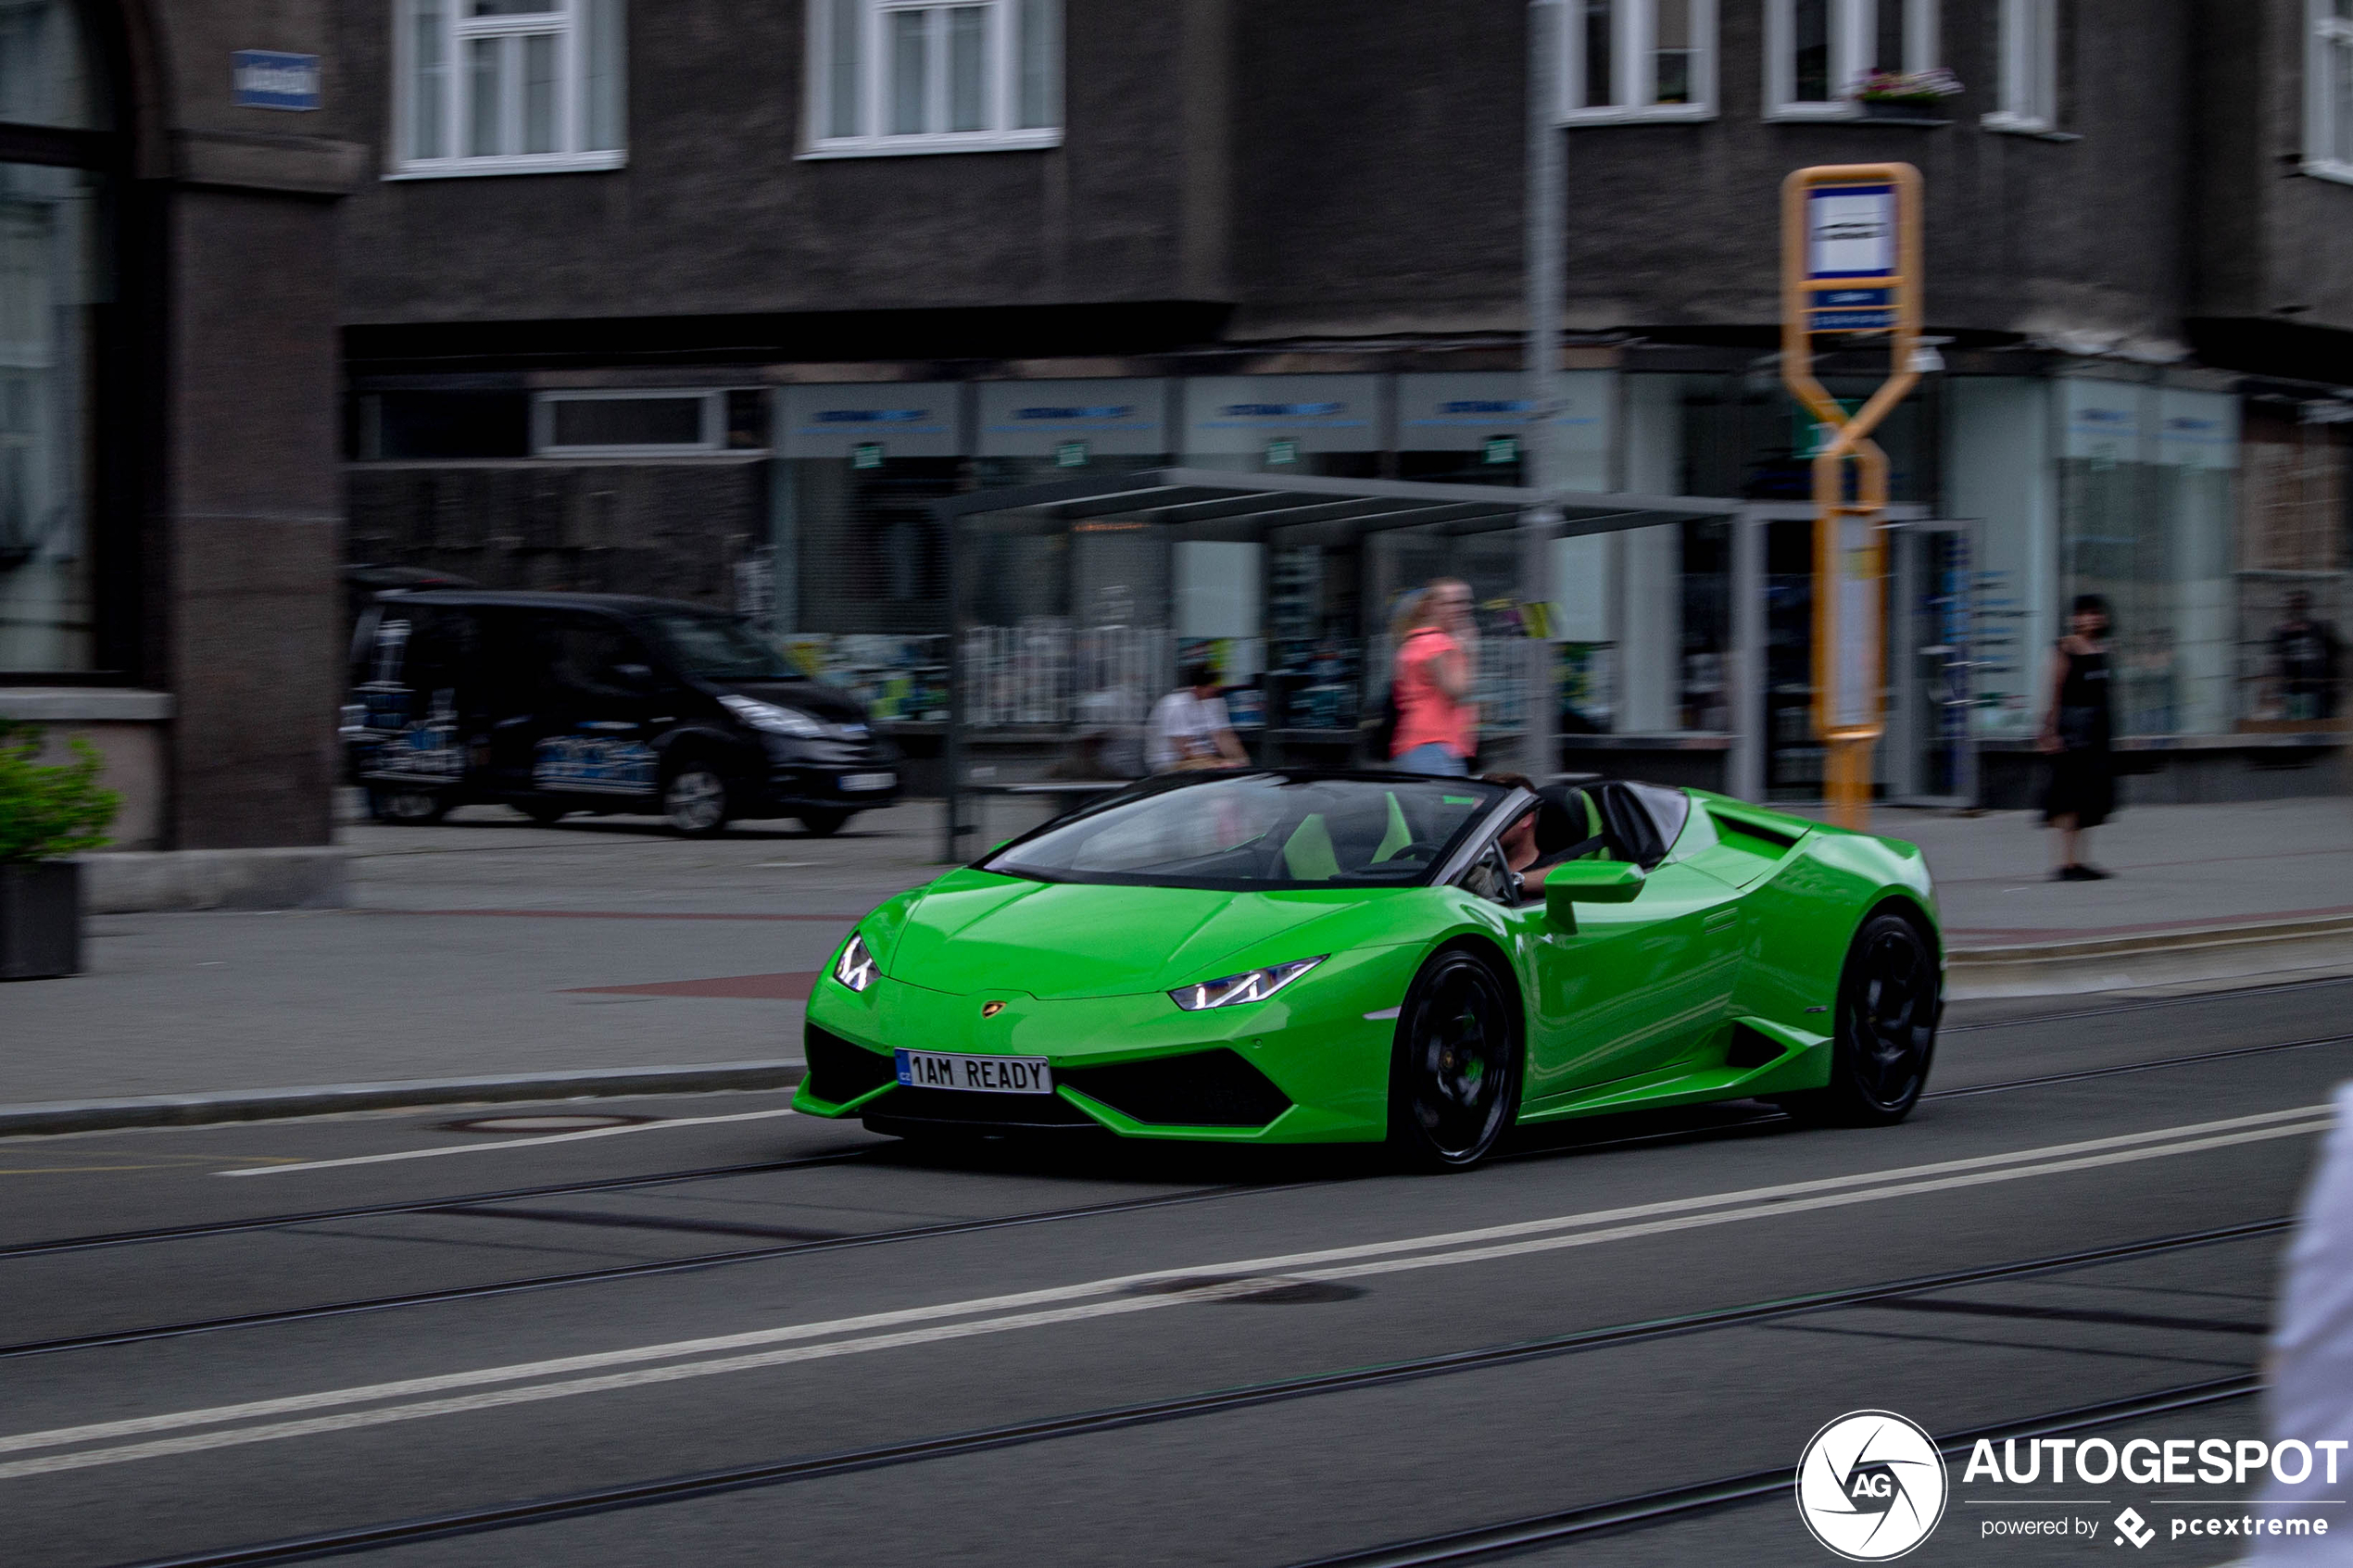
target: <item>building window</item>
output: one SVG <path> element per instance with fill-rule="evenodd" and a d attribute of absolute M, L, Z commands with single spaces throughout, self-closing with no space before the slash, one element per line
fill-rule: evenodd
<path fill-rule="evenodd" d="M 400 0 L 396 8 L 396 81 L 393 178 L 609 170 L 624 164 L 625 36 L 623 0 Z"/>
<path fill-rule="evenodd" d="M 2057 124 L 2057 0 L 2002 0 L 1999 36 L 2000 93 L 1999 108 L 1984 116 L 1982 123 L 1990 129 L 2026 132 L 2050 132 Z"/>
<path fill-rule="evenodd" d="M 2306 80 L 2307 142 L 2305 169 L 2308 172 L 2353 183 L 2353 0 L 2309 0 L 2310 38 Z"/>
<path fill-rule="evenodd" d="M 768 444 L 761 392 L 755 389 L 676 391 L 617 390 L 539 395 L 534 407 L 533 450 L 541 457 L 652 458 L 761 449 Z"/>
<path fill-rule="evenodd" d="M 1937 0 L 1767 0 L 1766 100 L 1768 119 L 1855 119 L 1858 111 L 1853 96 L 1859 79 L 1875 70 L 1916 74 L 1936 69 L 1941 63 Z"/>
<path fill-rule="evenodd" d="M 11 133 L 19 151 L 0 153 L 0 681 L 58 671 L 88 671 L 110 664 L 107 584 L 94 573 L 108 517 L 99 502 L 103 446 L 111 433 L 100 347 L 114 306 L 109 193 L 101 133 L 108 129 L 96 54 L 86 47 L 79 8 L 66 0 L 15 0 L 0 6 L 0 134 Z"/>
<path fill-rule="evenodd" d="M 1063 139 L 1061 0 L 990 0 L 944 5 L 917 0 L 810 0 L 810 157 L 835 157 L 1030 149 L 1057 146 Z"/>
<path fill-rule="evenodd" d="M 1564 119 L 1574 124 L 1706 119 L 1716 112 L 1716 0 L 1573 0 L 1564 9 Z"/>

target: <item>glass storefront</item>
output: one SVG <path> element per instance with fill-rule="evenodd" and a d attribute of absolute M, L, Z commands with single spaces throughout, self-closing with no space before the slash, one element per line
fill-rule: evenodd
<path fill-rule="evenodd" d="M 2081 594 L 2099 594 L 2113 606 L 2116 727 L 2120 734 L 2217 734 L 2231 730 L 2235 658 L 2231 551 L 2233 495 L 2239 444 L 2237 400 L 2234 395 L 2072 378 L 2058 383 L 2065 434 L 2059 463 L 2059 597 L 2066 604 Z"/>
<path fill-rule="evenodd" d="M 69 671 L 93 669 L 97 654 L 94 533 L 96 314 L 109 295 L 105 179 L 92 169 L 0 162 L 0 671 Z M 74 7 L 58 0 L 0 5 L 0 123 L 94 129 L 102 119 Z"/>
<path fill-rule="evenodd" d="M 2335 721 L 2335 698 L 2289 671 L 2306 621 L 2332 626 L 2343 611 L 2353 431 L 2295 408 L 2241 422 L 2240 397 L 2168 371 L 2135 382 L 2086 376 L 1940 378 L 1881 428 L 1902 536 L 1891 545 L 1888 779 L 1906 797 L 1958 799 L 1975 785 L 1976 741 L 2031 747 L 2047 650 L 2073 594 L 2100 592 L 2115 604 L 2120 733 L 2198 736 Z M 1521 377 L 1501 371 L 784 386 L 776 395 L 779 622 L 838 679 L 913 695 L 899 712 L 914 718 L 944 654 L 946 553 L 930 508 L 943 495 L 1178 465 L 1234 472 L 1505 483 L 1523 478 L 1528 405 Z M 1823 756 L 1813 735 L 1813 539 L 1809 461 L 1822 433 L 1757 374 L 1567 374 L 1564 480 L 1574 489 L 1740 497 L 1744 515 L 1555 542 L 1549 611 L 1565 736 L 1611 734 L 1621 744 L 1747 746 L 1755 783 L 1775 799 L 1818 797 Z M 1092 703 L 1107 725 L 1129 723 L 1186 664 L 1206 659 L 1229 689 L 1238 728 L 1271 727 L 1303 744 L 1349 733 L 1381 691 L 1398 607 L 1434 576 L 1468 582 L 1483 622 L 1482 684 L 1491 726 L 1516 727 L 1523 692 L 1522 566 L 1516 532 L 1429 526 L 1338 533 L 1309 521 L 1167 546 L 1113 517 L 1068 533 L 1000 533 L 975 542 L 964 610 L 1000 679 L 973 696 L 1002 721 Z M 1832 383 L 1834 394 L 1858 402 L 1868 384 Z"/>
<path fill-rule="evenodd" d="M 2347 723 L 2343 645 L 2353 599 L 2347 593 L 2348 567 L 2353 567 L 2353 424 L 2335 422 L 2336 408 L 2293 406 L 2283 400 L 2250 405 L 2245 419 L 2235 603 L 2238 630 L 2236 666 L 2237 729 L 2255 734 L 2342 730 Z M 2341 649 L 2332 661 L 2331 642 Z"/>

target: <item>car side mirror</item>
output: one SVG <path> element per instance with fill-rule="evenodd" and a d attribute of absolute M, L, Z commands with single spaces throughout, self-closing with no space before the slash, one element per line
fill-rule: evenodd
<path fill-rule="evenodd" d="M 1576 903 L 1623 904 L 1638 898 L 1645 884 L 1645 872 L 1638 864 L 1575 859 L 1554 867 L 1546 874 L 1544 884 L 1547 916 L 1552 922 L 1567 932 L 1576 930 L 1575 907 Z"/>

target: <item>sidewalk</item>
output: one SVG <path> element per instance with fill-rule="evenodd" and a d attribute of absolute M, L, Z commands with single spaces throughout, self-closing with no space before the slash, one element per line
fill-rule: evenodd
<path fill-rule="evenodd" d="M 102 916 L 92 919 L 88 975 L 0 988 L 0 1131 L 234 1118 L 442 1100 L 542 1099 L 578 1093 L 773 1086 L 798 1079 L 802 1002 L 842 929 L 884 896 L 935 876 L 939 807 L 921 802 L 863 817 L 836 839 L 811 839 L 791 823 L 743 824 L 716 841 L 680 842 L 649 819 L 582 819 L 543 830 L 499 808 L 472 808 L 433 828 L 348 825 L 354 909 Z M 2353 972 L 2353 801 L 2334 799 L 2208 807 L 2135 808 L 2095 837 L 2095 859 L 2119 874 L 2100 884 L 2045 881 L 2049 843 L 2030 816 L 1880 811 L 1874 828 L 1922 845 L 1937 874 L 1957 998 L 2215 984 L 2216 980 Z M 1039 809 L 999 800 L 989 805 L 989 840 L 1016 833 Z M 2294 917 L 2322 933 L 2246 945 L 2248 930 Z"/>
<path fill-rule="evenodd" d="M 1952 990 L 1957 997 L 2062 993 L 2327 971 L 2353 972 L 2353 799 L 2340 797 L 2269 802 L 2130 808 L 2091 836 L 2088 859 L 2115 875 L 2101 883 L 2053 883 L 2048 875 L 2057 842 L 2032 811 L 1964 817 L 1945 812 L 1881 809 L 1872 813 L 1872 831 L 1919 844 L 1935 873 L 1942 917 L 1955 961 Z"/>
<path fill-rule="evenodd" d="M 540 1098 L 595 1091 L 612 1074 L 660 1069 L 649 1088 L 772 1086 L 799 1079 L 802 999 L 848 923 L 889 894 L 937 875 L 939 806 L 920 802 L 862 816 L 834 839 L 812 839 L 789 822 L 741 824 L 716 840 L 679 841 L 652 818 L 576 818 L 543 830 L 501 807 L 467 808 L 432 828 L 346 823 L 339 836 L 351 852 L 352 909 L 92 916 L 83 976 L 0 987 L 0 1133 L 28 1125 L 28 1105 L 45 1127 L 212 1119 L 447 1099 Z M 1016 833 L 1038 810 L 1000 802 L 986 824 L 997 839 Z M 152 1105 L 172 1097 L 242 1096 L 241 1107 Z"/>

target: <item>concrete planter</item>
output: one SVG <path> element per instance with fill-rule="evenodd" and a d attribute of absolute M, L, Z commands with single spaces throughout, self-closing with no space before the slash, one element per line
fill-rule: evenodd
<path fill-rule="evenodd" d="M 70 975 L 81 970 L 82 929 L 81 867 L 70 859 L 0 863 L 0 981 Z"/>

